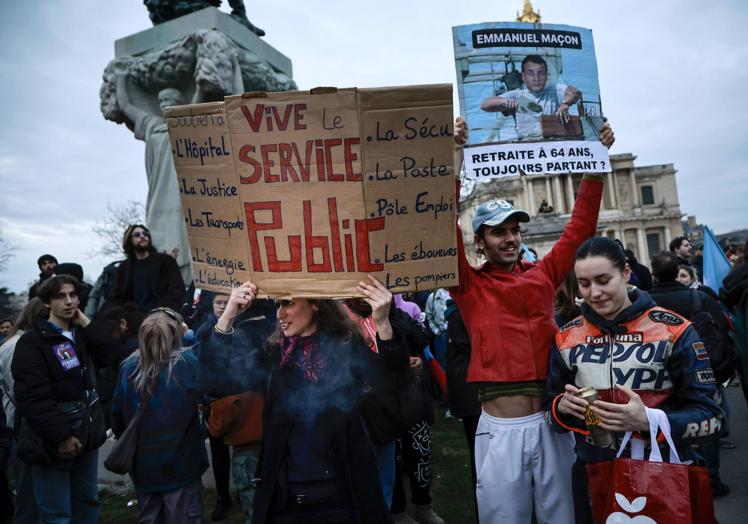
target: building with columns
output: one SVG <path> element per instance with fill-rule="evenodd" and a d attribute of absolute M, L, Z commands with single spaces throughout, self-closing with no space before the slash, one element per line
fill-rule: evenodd
<path fill-rule="evenodd" d="M 682 219 L 673 164 L 666 164 L 638 167 L 634 165 L 635 156 L 628 153 L 610 156 L 612 171 L 604 175 L 605 185 L 598 227 L 598 234 L 620 239 L 646 266 L 654 254 L 667 249 L 672 238 L 683 234 Z M 568 222 L 581 180 L 582 174 L 562 175 L 537 175 L 531 174 L 476 183 L 464 182 L 461 198 L 461 224 L 470 224 L 477 205 L 491 198 L 505 199 L 529 213 L 532 218 L 523 235 L 524 242 L 536 250 L 541 257 L 548 252 L 561 235 L 564 225 Z M 475 251 L 467 247 L 473 244 L 472 232 L 463 230 L 468 254 Z M 472 255 L 471 262 L 478 263 L 478 259 Z"/>

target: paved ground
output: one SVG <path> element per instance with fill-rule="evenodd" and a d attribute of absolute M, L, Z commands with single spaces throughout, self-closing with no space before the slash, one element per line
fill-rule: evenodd
<path fill-rule="evenodd" d="M 731 439 L 737 447 L 731 450 L 721 449 L 721 479 L 730 487 L 731 493 L 715 500 L 715 511 L 720 524 L 745 524 L 748 520 L 748 407 L 739 387 L 728 387 L 728 398 L 731 410 Z"/>

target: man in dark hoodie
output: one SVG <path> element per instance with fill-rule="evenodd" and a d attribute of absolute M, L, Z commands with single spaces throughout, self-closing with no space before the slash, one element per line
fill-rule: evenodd
<path fill-rule="evenodd" d="M 651 290 L 653 283 L 651 273 L 649 269 L 638 261 L 631 249 L 625 249 L 624 252 L 627 262 L 631 268 L 636 281 L 632 282 L 633 278 L 630 279 L 630 283 L 634 284 L 640 289 L 647 291 Z"/>
<path fill-rule="evenodd" d="M 709 313 L 714 322 L 717 333 L 722 334 L 726 337 L 729 329 L 729 322 L 717 301 L 703 291 L 691 289 L 676 280 L 680 263 L 679 257 L 675 253 L 669 252 L 664 252 L 655 256 L 652 260 L 652 268 L 656 283 L 649 292 L 651 297 L 657 305 L 669 309 L 690 320 L 695 320 L 695 314 L 702 312 Z M 729 494 L 729 488 L 721 479 L 719 473 L 720 464 L 719 455 L 719 433 L 705 438 L 699 444 L 699 453 L 707 463 L 710 474 L 714 497 L 723 496 Z M 718 384 L 718 389 L 722 395 L 724 391 Z M 707 351 L 711 352 L 712 348 L 707 344 Z M 729 339 L 722 343 L 729 343 Z"/>
<path fill-rule="evenodd" d="M 58 264 L 57 260 L 53 255 L 45 254 L 38 258 L 37 263 L 40 271 L 39 280 L 32 285 L 29 290 L 28 295 L 29 300 L 36 297 L 38 288 L 43 282 L 55 274 L 55 269 Z"/>
<path fill-rule="evenodd" d="M 744 258 L 741 264 L 736 264 L 724 280 L 719 293 L 720 298 L 733 314 L 733 328 L 730 334 L 734 341 L 739 359 L 738 371 L 744 396 L 748 402 L 748 265 Z M 748 240 L 744 247 L 744 253 L 748 252 Z"/>

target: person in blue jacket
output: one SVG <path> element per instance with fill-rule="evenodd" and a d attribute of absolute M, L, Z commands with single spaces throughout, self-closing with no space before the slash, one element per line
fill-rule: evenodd
<path fill-rule="evenodd" d="M 156 308 L 143 322 L 139 331 L 139 349 L 123 362 L 112 404 L 112 430 L 119 439 L 136 412 L 139 403 L 145 403 L 146 409 L 140 421 L 137 446 L 131 475 L 138 499 L 138 522 L 201 523 L 203 514 L 201 477 L 209 465 L 204 443 L 205 435 L 199 420 L 198 405 L 203 399 L 197 384 L 197 357 L 193 352 L 182 347 L 182 338 L 186 327 L 180 315 L 167 308 Z"/>

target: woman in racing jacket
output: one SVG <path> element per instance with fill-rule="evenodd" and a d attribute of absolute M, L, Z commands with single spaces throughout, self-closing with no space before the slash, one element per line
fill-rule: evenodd
<path fill-rule="evenodd" d="M 608 238 L 594 237 L 584 242 L 577 251 L 574 269 L 584 303 L 581 315 L 561 328 L 551 352 L 546 396 L 547 418 L 552 427 L 559 432 L 573 431 L 575 435 L 577 460 L 572 469 L 572 485 L 577 524 L 591 522 L 585 463 L 614 459 L 623 432 L 649 430 L 645 407 L 662 410 L 667 416 L 678 451 L 687 454 L 688 445 L 693 439 L 709 435 L 719 430 L 722 413 L 714 401 L 716 393 L 715 380 L 706 349 L 689 321 L 670 311 L 656 306 L 647 293 L 637 290 L 629 291 L 626 284 L 631 271 L 619 246 Z M 599 400 L 594 402 L 592 410 L 601 421 L 600 426 L 615 433 L 614 444 L 606 448 L 595 446 L 588 439 L 584 418 L 587 402 L 575 395 L 579 389 L 590 385 L 598 391 Z"/>

